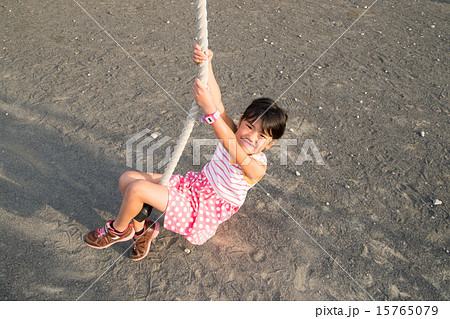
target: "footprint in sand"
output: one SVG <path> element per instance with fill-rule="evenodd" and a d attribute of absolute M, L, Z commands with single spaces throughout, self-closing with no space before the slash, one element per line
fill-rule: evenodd
<path fill-rule="evenodd" d="M 251 259 L 255 262 L 262 262 L 266 260 L 266 256 L 264 252 L 262 250 L 258 250 L 250 254 Z"/>
<path fill-rule="evenodd" d="M 293 282 L 295 289 L 299 291 L 305 291 L 309 290 L 309 265 L 305 266 L 301 266 L 301 267 L 296 266 L 295 275 Z"/>

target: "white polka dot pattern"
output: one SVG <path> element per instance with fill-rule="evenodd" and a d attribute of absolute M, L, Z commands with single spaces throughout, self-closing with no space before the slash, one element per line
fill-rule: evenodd
<path fill-rule="evenodd" d="M 185 236 L 190 243 L 197 245 L 201 245 L 214 235 L 219 225 L 231 217 L 239 208 L 239 206 L 232 204 L 218 196 L 215 192 L 204 173 L 190 172 L 185 176 L 177 175 L 172 176 L 167 186 L 169 190 L 169 202 L 168 207 L 165 213 L 164 228 Z"/>

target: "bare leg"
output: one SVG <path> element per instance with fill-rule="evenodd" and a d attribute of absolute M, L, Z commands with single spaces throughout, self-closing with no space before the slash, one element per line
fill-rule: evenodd
<path fill-rule="evenodd" d="M 133 224 L 133 225 L 135 232 L 138 232 L 144 228 L 145 220 L 144 220 L 141 222 L 136 221 L 135 219 L 132 220 Z"/>
<path fill-rule="evenodd" d="M 122 195 L 122 197 L 124 197 L 126 189 L 129 185 L 135 181 L 140 180 L 144 180 L 155 183 L 155 184 L 159 184 L 162 176 L 162 174 L 154 173 L 147 173 L 135 171 L 128 171 L 121 175 L 121 176 L 119 180 L 119 189 Z"/>
<path fill-rule="evenodd" d="M 145 180 L 139 179 L 132 182 L 126 187 L 122 203 L 120 208 L 118 217 L 114 222 L 114 228 L 120 232 L 126 229 L 129 223 L 140 211 L 144 203 L 146 203 L 152 206 L 162 212 L 166 210 L 168 199 L 168 191 L 167 187 Z M 143 223 L 138 223 L 134 225 L 140 228 L 135 231 L 139 231 L 143 227 Z"/>
<path fill-rule="evenodd" d="M 119 188 L 123 198 L 125 197 L 126 190 L 130 184 L 134 183 L 135 181 L 142 180 L 151 182 L 155 184 L 159 184 L 162 174 L 154 173 L 147 173 L 135 171 L 128 171 L 121 175 L 119 182 Z M 139 222 L 133 219 L 133 225 L 136 232 L 138 232 L 143 229 L 145 221 Z M 118 227 L 118 223 L 114 221 L 114 227 Z M 132 218 L 133 218 L 139 213 L 140 209 L 139 210 Z M 142 209 L 142 204 L 141 207 Z"/>

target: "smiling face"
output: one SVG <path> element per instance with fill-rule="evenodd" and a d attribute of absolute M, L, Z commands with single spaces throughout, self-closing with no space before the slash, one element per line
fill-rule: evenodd
<path fill-rule="evenodd" d="M 273 139 L 266 133 L 262 132 L 262 125 L 260 120 L 253 122 L 244 119 L 239 122 L 236 133 L 235 132 L 237 142 L 244 150 L 248 155 L 251 155 L 259 153 L 265 149 L 269 149 L 274 143 Z"/>

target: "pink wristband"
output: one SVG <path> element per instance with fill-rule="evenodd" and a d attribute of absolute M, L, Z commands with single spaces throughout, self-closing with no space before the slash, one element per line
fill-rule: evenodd
<path fill-rule="evenodd" d="M 214 114 L 206 115 L 202 117 L 201 122 L 206 122 L 211 125 L 212 124 L 220 117 L 220 112 L 218 109 Z"/>

